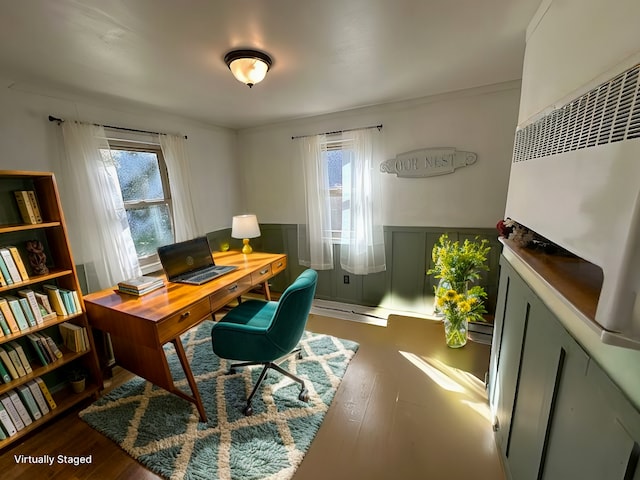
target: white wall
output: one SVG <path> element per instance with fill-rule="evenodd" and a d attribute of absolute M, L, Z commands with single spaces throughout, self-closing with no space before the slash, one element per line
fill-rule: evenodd
<path fill-rule="evenodd" d="M 638 19 L 640 15 L 640 0 L 544 0 L 529 26 L 522 80 L 522 93 L 518 123 L 522 124 L 544 112 L 555 104 L 560 106 L 612 77 L 608 72 L 613 70 L 621 72 L 639 62 L 640 36 L 638 29 Z"/>
<path fill-rule="evenodd" d="M 302 190 L 300 169 L 294 136 L 383 124 L 386 160 L 400 153 L 428 147 L 453 147 L 478 154 L 478 161 L 473 165 L 456 170 L 453 174 L 436 177 L 407 179 L 381 173 L 384 208 L 383 219 L 385 225 L 460 227 L 493 227 L 503 217 L 519 100 L 519 81 L 421 99 L 377 106 L 239 131 L 239 150 L 243 173 L 246 205 L 263 223 L 297 223 L 303 221 L 304 194 Z"/>
<path fill-rule="evenodd" d="M 519 122 L 526 123 L 541 112 L 551 110 L 556 102 L 562 104 L 578 96 L 613 76 L 612 67 L 618 73 L 635 64 L 640 56 L 640 36 L 638 32 L 637 22 L 640 17 L 640 2 L 636 0 L 545 0 L 529 28 L 530 35 L 527 39 Z M 640 363 L 640 352 L 603 344 L 592 330 L 574 314 L 568 314 L 562 309 L 550 305 L 566 327 L 638 407 L 640 407 L 640 380 L 637 374 L 637 367 Z M 575 232 L 575 226 L 568 223 L 563 228 L 568 232 Z M 508 195 L 518 196 L 518 189 Z"/>
<path fill-rule="evenodd" d="M 234 131 L 202 124 L 186 119 L 132 106 L 67 99 L 62 95 L 41 94 L 17 91 L 12 88 L 0 89 L 0 169 L 55 171 L 58 158 L 64 152 L 60 127 L 56 123 L 48 121 L 48 115 L 94 123 L 183 135 L 188 135 L 187 145 L 191 169 L 191 191 L 201 234 L 230 226 L 232 213 L 240 208 L 241 199 L 239 173 L 236 160 L 236 135 Z M 57 178 L 60 190 L 64 209 L 64 178 Z M 77 226 L 70 226 L 71 231 Z"/>

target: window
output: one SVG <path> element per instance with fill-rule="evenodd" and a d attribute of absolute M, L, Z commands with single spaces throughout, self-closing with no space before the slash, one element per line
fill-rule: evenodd
<path fill-rule="evenodd" d="M 167 171 L 160 146 L 116 141 L 110 140 L 111 155 L 115 163 L 130 229 L 140 264 L 143 269 L 158 262 L 157 248 L 174 242 L 173 216 Z M 103 154 L 108 154 L 108 150 L 103 150 Z"/>
<path fill-rule="evenodd" d="M 331 215 L 331 229 L 332 239 L 334 243 L 339 243 L 342 237 L 342 234 L 348 232 L 350 228 L 350 184 L 353 149 L 349 143 L 341 140 L 333 142 L 330 141 L 323 145 L 322 153 L 324 165 L 326 166 L 328 174 Z"/>

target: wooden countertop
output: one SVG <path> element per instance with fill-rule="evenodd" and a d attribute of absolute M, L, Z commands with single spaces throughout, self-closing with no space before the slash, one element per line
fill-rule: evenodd
<path fill-rule="evenodd" d="M 595 323 L 596 310 L 603 282 L 603 273 L 601 268 L 578 257 L 548 254 L 537 250 L 519 247 L 514 242 L 504 238 L 498 240 L 517 257 L 526 264 L 541 278 L 561 295 L 587 318 Z"/>

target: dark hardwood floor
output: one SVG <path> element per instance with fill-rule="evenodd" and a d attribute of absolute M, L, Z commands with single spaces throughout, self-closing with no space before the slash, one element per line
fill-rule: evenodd
<path fill-rule="evenodd" d="M 331 334 L 360 342 L 360 348 L 349 368 L 320 429 L 301 465 L 294 476 L 294 480 L 365 479 L 501 480 L 505 478 L 494 441 L 483 380 L 489 361 L 489 346 L 470 342 L 460 350 L 446 349 L 441 323 L 425 320 L 391 315 L 387 328 L 311 315 L 307 327 L 311 331 Z M 56 420 L 18 444 L 0 454 L 0 477 L 11 479 L 116 480 L 146 480 L 159 478 L 132 459 L 112 442 L 79 420 L 75 409 Z M 15 456 L 24 455 L 92 456 L 92 464 L 75 466 L 55 464 L 51 467 L 16 463 Z M 129 378 L 130 373 L 121 371 L 110 382 L 111 387 Z"/>

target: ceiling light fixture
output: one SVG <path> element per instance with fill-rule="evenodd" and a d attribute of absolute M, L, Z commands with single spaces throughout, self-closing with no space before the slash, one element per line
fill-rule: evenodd
<path fill-rule="evenodd" d="M 224 60 L 234 76 L 237 80 L 247 85 L 251 88 L 254 84 L 258 83 L 263 80 L 272 64 L 272 60 L 267 54 L 253 50 L 234 50 L 225 55 Z"/>

